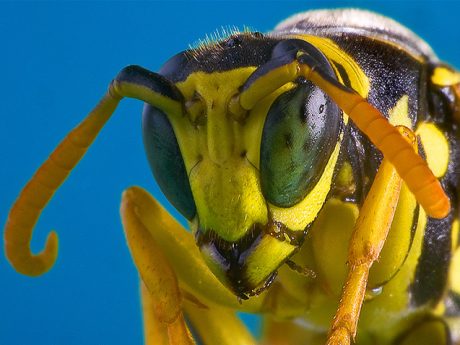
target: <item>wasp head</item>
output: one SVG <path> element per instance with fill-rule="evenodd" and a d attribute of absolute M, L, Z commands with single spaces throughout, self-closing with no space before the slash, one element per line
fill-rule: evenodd
<path fill-rule="evenodd" d="M 181 113 L 168 114 L 152 105 L 145 105 L 143 120 L 144 143 L 153 172 L 162 190 L 176 208 L 191 222 L 197 243 L 207 264 L 219 280 L 241 298 L 258 293 L 272 282 L 278 269 L 301 245 L 308 227 L 317 215 L 329 191 L 334 167 L 337 160 L 341 127 L 340 110 L 319 88 L 302 78 L 282 85 L 271 93 L 261 88 L 263 96 L 250 110 L 235 106 L 239 96 L 257 80 L 265 79 L 267 83 L 273 82 L 282 67 L 295 59 L 299 49 L 310 50 L 318 61 L 330 69 L 330 64 L 317 49 L 303 41 L 253 33 L 235 34 L 222 41 L 183 52 L 170 59 L 159 72 L 177 88 L 182 98 L 183 109 Z"/>

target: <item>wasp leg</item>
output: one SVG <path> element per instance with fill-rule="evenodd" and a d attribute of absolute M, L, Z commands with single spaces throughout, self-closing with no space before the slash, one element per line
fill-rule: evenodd
<path fill-rule="evenodd" d="M 216 344 L 227 345 L 251 345 L 256 343 L 252 336 L 233 310 L 216 306 L 209 307 L 202 304 L 196 303 L 187 300 L 187 295 L 183 301 L 183 306 L 187 318 L 190 322 L 194 330 L 198 333 L 201 343 L 211 345 Z M 183 318 L 179 318 L 172 325 L 168 325 L 161 320 L 158 316 L 156 310 L 155 298 L 151 294 L 141 279 L 141 287 L 142 305 L 144 321 L 144 336 L 146 345 L 156 345 L 170 344 L 169 338 L 180 333 L 180 335 L 189 334 Z M 188 338 L 180 339 L 174 343 L 181 344 L 188 344 Z"/>
<path fill-rule="evenodd" d="M 121 214 L 127 240 L 133 259 L 145 286 L 142 291 L 146 344 L 194 344 L 184 321 L 183 314 L 184 307 L 192 323 L 202 337 L 206 344 L 226 344 L 222 341 L 213 341 L 231 335 L 232 344 L 250 344 L 255 343 L 231 310 L 220 307 L 225 306 L 233 310 L 258 311 L 262 310 L 264 298 L 256 297 L 242 303 L 214 277 L 201 257 L 191 233 L 186 231 L 145 191 L 138 187 L 131 187 L 123 193 Z"/>
<path fill-rule="evenodd" d="M 142 290 L 144 315 L 146 322 L 153 321 L 153 326 L 148 325 L 146 328 L 146 344 L 195 344 L 185 324 L 181 303 L 182 298 L 176 276 L 172 268 L 167 259 L 163 254 L 160 246 L 153 240 L 148 231 L 138 218 L 136 207 L 129 200 L 122 203 L 121 213 L 126 236 L 131 253 L 145 286 Z M 159 342 L 157 338 L 151 336 L 152 330 L 159 331 L 163 342 Z"/>
<path fill-rule="evenodd" d="M 208 345 L 256 345 L 256 341 L 242 322 L 237 316 L 234 310 L 217 306 L 204 306 L 185 300 L 184 305 L 187 318 L 203 344 Z"/>
<path fill-rule="evenodd" d="M 142 308 L 144 331 L 144 341 L 146 345 L 154 344 L 156 341 L 156 344 L 168 344 L 169 340 L 168 333 L 168 329 L 167 325 L 163 323 L 156 317 L 154 301 L 151 296 L 142 280 L 140 280 L 140 284 Z"/>
<path fill-rule="evenodd" d="M 143 281 L 140 281 L 144 328 L 144 337 L 146 345 L 158 345 L 181 344 L 191 344 L 195 343 L 191 339 L 190 334 L 185 323 L 183 315 L 181 314 L 177 317 L 175 321 L 168 323 L 161 319 L 162 315 L 158 313 L 157 308 L 158 301 L 151 295 Z"/>
<path fill-rule="evenodd" d="M 327 344 L 349 344 L 356 334 L 358 320 L 366 289 L 370 269 L 372 265 L 379 257 L 392 223 L 400 192 L 402 179 L 388 160 L 384 158 L 369 192 L 360 211 L 350 243 L 348 258 L 349 271 L 344 286 L 341 299 L 329 335 Z M 414 146 L 416 137 L 409 130 L 400 128 L 411 140 Z"/>

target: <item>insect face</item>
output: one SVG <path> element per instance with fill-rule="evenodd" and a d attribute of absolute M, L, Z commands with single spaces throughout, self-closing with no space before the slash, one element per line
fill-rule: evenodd
<path fill-rule="evenodd" d="M 268 83 L 274 78 L 278 67 L 287 60 L 294 58 L 300 49 L 308 50 L 333 75 L 331 67 L 325 58 L 313 47 L 297 40 L 281 40 L 256 34 L 239 34 L 217 43 L 178 54 L 165 64 L 160 73 L 172 82 L 183 96 L 184 114 L 167 114 L 150 105 L 146 106 L 143 120 L 144 140 L 148 157 L 154 174 L 165 194 L 184 216 L 191 221 L 196 240 L 205 260 L 216 276 L 239 296 L 244 298 L 268 286 L 273 279 L 277 270 L 298 248 L 303 241 L 308 224 L 312 222 L 328 193 L 339 146 L 342 119 L 340 110 L 318 87 L 302 79 L 289 83 L 266 95 L 249 111 L 239 115 L 231 110 L 231 101 L 243 90 L 259 78 L 266 78 Z"/>

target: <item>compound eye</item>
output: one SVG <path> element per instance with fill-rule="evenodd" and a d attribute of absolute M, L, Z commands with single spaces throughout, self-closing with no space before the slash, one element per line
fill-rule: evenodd
<path fill-rule="evenodd" d="M 192 194 L 190 185 L 181 152 L 172 126 L 164 112 L 150 105 L 146 105 L 144 108 L 142 124 L 144 144 L 148 160 L 154 176 L 160 188 L 171 203 L 186 219 L 192 220 L 196 213 L 196 208 Z"/>
<path fill-rule="evenodd" d="M 321 90 L 308 80 L 293 89 L 279 96 L 272 105 L 267 115 L 262 134 L 260 164 L 261 185 L 263 193 L 267 201 L 278 207 L 291 207 L 303 200 L 316 184 L 320 178 L 337 142 L 340 130 L 341 121 L 340 110 Z"/>

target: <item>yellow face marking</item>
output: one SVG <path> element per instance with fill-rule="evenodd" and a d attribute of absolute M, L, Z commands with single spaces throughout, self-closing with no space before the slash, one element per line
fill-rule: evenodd
<path fill-rule="evenodd" d="M 278 96 L 294 87 L 295 83 L 287 83 L 268 96 L 259 101 L 249 113 L 243 124 L 236 121 L 229 115 L 226 108 L 232 97 L 237 93 L 238 89 L 255 69 L 255 67 L 247 67 L 224 72 L 216 72 L 209 74 L 202 72 L 192 73 L 187 80 L 176 85 L 183 94 L 186 100 L 194 98 L 195 92 L 199 93 L 201 99 L 206 101 L 204 112 L 206 123 L 195 125 L 185 117 L 171 117 L 170 119 L 178 140 L 187 170 L 190 171 L 196 163 L 207 155 L 217 163 L 222 163 L 230 156 L 239 156 L 244 150 L 249 161 L 258 168 L 260 156 L 260 141 L 267 113 L 272 103 Z M 199 108 L 195 104 L 192 108 Z"/>
<path fill-rule="evenodd" d="M 449 145 L 447 139 L 441 131 L 432 123 L 421 123 L 415 133 L 420 137 L 425 152 L 428 165 L 436 177 L 440 178 L 446 173 L 449 161 Z"/>
<path fill-rule="evenodd" d="M 250 163 L 243 159 L 236 159 L 223 166 L 217 165 L 209 159 L 203 159 L 191 172 L 189 178 L 199 217 L 201 226 L 207 229 L 212 229 L 227 241 L 235 241 L 242 237 L 254 223 L 264 224 L 268 223 L 268 217 L 266 203 L 261 191 L 258 173 Z"/>
<path fill-rule="evenodd" d="M 264 236 L 258 245 L 256 250 L 251 253 L 247 260 L 248 271 L 246 272 L 246 276 L 250 284 L 256 284 L 272 273 L 274 269 L 278 267 L 296 248 L 295 246 L 291 245 L 286 241 L 282 242 L 270 236 Z"/>
<path fill-rule="evenodd" d="M 202 72 L 194 72 L 183 82 L 176 84 L 186 99 L 192 99 L 197 93 L 204 102 L 205 122 L 195 125 L 188 116 L 170 119 L 177 137 L 189 176 L 190 183 L 201 225 L 204 229 L 212 229 L 227 241 L 235 241 L 242 237 L 254 223 L 266 224 L 268 220 L 267 207 L 261 191 L 258 172 L 252 163 L 246 157 L 259 157 L 261 135 L 266 113 L 248 114 L 248 120 L 245 124 L 234 120 L 228 113 L 228 103 L 255 68 L 249 67 L 223 72 L 206 73 Z M 268 109 L 270 102 L 265 104 L 264 109 Z M 254 144 L 246 146 L 249 141 Z"/>
<path fill-rule="evenodd" d="M 409 99 L 408 95 L 404 95 L 399 99 L 394 108 L 389 111 L 389 122 L 395 126 L 400 125 L 404 126 L 408 128 L 412 128 L 412 124 L 409 115 Z"/>
<path fill-rule="evenodd" d="M 270 204 L 269 207 L 275 221 L 280 221 L 292 230 L 302 230 L 309 224 L 314 221 L 323 205 L 327 195 L 331 187 L 331 183 L 334 170 L 340 149 L 341 135 L 339 143 L 336 146 L 329 160 L 319 181 L 309 194 L 300 202 L 291 208 L 281 208 Z"/>
<path fill-rule="evenodd" d="M 449 86 L 453 85 L 458 84 L 460 83 L 460 73 L 457 72 L 442 66 L 435 68 L 435 69 L 431 77 L 431 82 L 436 85 L 443 86 Z"/>
<path fill-rule="evenodd" d="M 221 165 L 232 156 L 243 149 L 239 144 L 239 138 L 243 133 L 245 129 L 235 127 L 234 122 L 228 115 L 227 109 L 228 103 L 232 96 L 238 92 L 238 89 L 255 69 L 254 67 L 247 67 L 225 72 L 218 72 L 210 73 L 198 72 L 192 73 L 185 81 L 175 84 L 179 89 L 187 100 L 192 100 L 196 92 L 203 101 L 206 119 L 205 127 L 197 130 L 187 119 L 171 119 L 175 131 L 179 141 L 187 137 L 196 143 L 189 143 L 183 145 L 179 142 L 185 161 L 189 158 L 189 148 L 193 147 L 199 151 L 198 155 L 206 155 L 217 164 Z M 191 131 L 196 131 L 192 136 Z"/>

